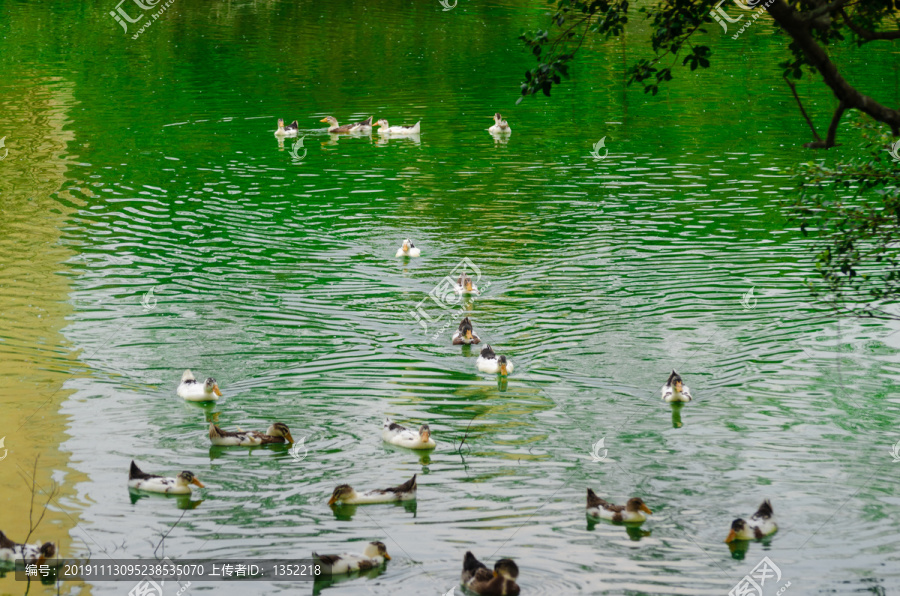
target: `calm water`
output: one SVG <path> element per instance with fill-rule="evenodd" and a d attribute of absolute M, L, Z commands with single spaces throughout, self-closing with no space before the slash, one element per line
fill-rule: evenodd
<path fill-rule="evenodd" d="M 447 13 L 434 3 L 178 2 L 134 41 L 107 15 L 115 3 L 0 3 L 0 130 L 10 154 L 0 165 L 0 389 L 8 458 L 0 463 L 0 528 L 16 539 L 28 533 L 29 470 L 39 454 L 39 490 L 60 487 L 36 536 L 59 542 L 65 557 L 150 558 L 166 530 L 165 554 L 173 558 L 303 558 L 311 552 L 357 551 L 366 540 L 384 540 L 393 559 L 382 573 L 332 585 L 193 583 L 188 593 L 444 594 L 457 583 L 463 553 L 516 559 L 524 594 L 725 594 L 765 555 L 780 567 L 790 594 L 888 594 L 900 589 L 896 441 L 899 326 L 827 319 L 810 302 L 802 281 L 815 275 L 802 241 L 780 216 L 779 200 L 792 197 L 794 184 L 786 172 L 809 135 L 774 65 L 783 52 L 764 18 L 737 41 L 714 35 L 718 69 L 678 80 L 654 99 L 623 85 L 623 64 L 644 53 L 636 38 L 593 47 L 559 97 L 515 103 L 520 73 L 532 63 L 514 39 L 522 29 L 544 25 L 541 2 L 463 2 Z M 309 450 L 299 463 L 283 448 L 211 450 L 205 428 L 213 419 L 226 428 L 262 429 L 280 419 Z M 192 470 L 208 486 L 191 501 L 130 497 L 125 484 L 131 458 L 152 473 Z M 337 483 L 372 489 L 399 483 L 419 473 L 418 503 L 332 512 L 324 503 Z M 465 258 L 479 268 L 482 296 L 444 310 L 429 300 L 427 334 L 409 313 Z M 374 114 L 398 125 L 423 120 L 421 139 L 330 138 L 317 121 L 330 113 L 343 122 Z M 481 335 L 516 364 L 507 384 L 474 372 L 477 351 L 448 345 L 463 311 Z M 751 514 L 763 498 L 771 498 L 782 529 L 771 539 L 733 554 L 723 542 L 732 518 Z M 639 530 L 585 520 L 585 488 L 617 502 L 641 495 L 655 513 Z M 884 47 L 845 71 L 886 103 L 898 102 L 895 53 Z M 426 456 L 382 444 L 379 428 L 385 415 L 411 425 L 429 422 L 439 447 Z M 173 391 L 184 368 L 216 377 L 225 397 L 209 408 L 183 402 Z M 659 402 L 658 391 L 672 367 L 682 372 L 696 399 L 679 410 Z M 277 117 L 299 121 L 305 139 L 297 160 L 271 136 Z M 818 84 L 803 83 L 801 93 L 824 127 L 833 101 Z M 62 585 L 66 593 L 125 594 L 129 583 Z M 485 130 L 499 109 L 514 128 L 508 143 L 497 143 Z M 392 256 L 403 238 L 412 237 L 424 255 L 407 263 Z M 610 156 L 596 161 L 588 152 L 603 136 Z M 592 462 L 591 445 L 603 438 L 608 460 Z M 850 153 L 854 138 L 848 131 L 830 158 Z M 20 595 L 24 586 L 5 577 L 0 592 Z"/>

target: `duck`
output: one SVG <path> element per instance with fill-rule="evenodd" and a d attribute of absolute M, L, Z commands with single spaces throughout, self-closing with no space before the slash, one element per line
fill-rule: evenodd
<path fill-rule="evenodd" d="M 235 432 L 223 430 L 214 423 L 210 423 L 208 435 L 212 444 L 219 446 L 255 446 L 265 444 L 293 444 L 293 439 L 286 424 L 279 422 L 275 422 L 264 433 L 257 431 L 241 431 Z"/>
<path fill-rule="evenodd" d="M 384 441 L 397 446 L 405 447 L 411 449 L 432 449 L 436 447 L 436 443 L 430 436 L 430 428 L 428 424 L 422 424 L 418 432 L 406 428 L 386 418 L 383 427 L 382 437 Z"/>
<path fill-rule="evenodd" d="M 455 286 L 454 289 L 457 294 L 479 294 L 478 288 L 474 284 L 471 279 L 466 273 L 462 273 L 459 277 Z"/>
<path fill-rule="evenodd" d="M 419 257 L 421 253 L 420 249 L 416 247 L 411 240 L 408 238 L 403 241 L 403 242 L 400 248 L 396 251 L 395 257 Z"/>
<path fill-rule="evenodd" d="M 750 540 L 759 539 L 777 532 L 777 525 L 774 519 L 774 513 L 770 501 L 766 498 L 748 522 L 740 518 L 734 520 L 731 525 L 731 528 L 725 542 L 730 543 L 735 540 Z"/>
<path fill-rule="evenodd" d="M 652 512 L 646 505 L 640 497 L 633 497 L 627 501 L 626 505 L 622 506 L 610 503 L 600 498 L 589 487 L 587 490 L 587 496 L 586 515 L 593 517 L 597 517 L 617 522 L 642 522 L 646 520 L 646 514 L 652 514 Z"/>
<path fill-rule="evenodd" d="M 320 555 L 315 552 L 311 553 L 313 560 L 321 566 L 322 575 L 331 575 L 345 574 L 353 571 L 370 569 L 380 567 L 387 560 L 391 559 L 383 542 L 375 541 L 368 543 L 362 555 L 358 555 L 345 553 L 337 555 Z"/>
<path fill-rule="evenodd" d="M 682 377 L 673 369 L 666 383 L 661 390 L 662 400 L 668 402 L 690 402 L 692 398 L 688 387 L 683 385 Z"/>
<path fill-rule="evenodd" d="M 284 125 L 284 120 L 280 118 L 278 120 L 278 127 L 274 134 L 277 137 L 293 137 L 297 135 L 299 130 L 298 122 L 296 120 L 286 127 Z"/>
<path fill-rule="evenodd" d="M 481 340 L 474 332 L 472 324 L 468 317 L 465 317 L 461 322 L 458 329 L 452 337 L 452 341 L 453 345 L 470 344 L 479 344 Z"/>
<path fill-rule="evenodd" d="M 489 344 L 482 349 L 480 356 L 476 359 L 476 367 L 479 371 L 490 374 L 499 374 L 502 376 L 508 376 L 513 370 L 513 363 L 504 356 L 497 356 Z"/>
<path fill-rule="evenodd" d="M 517 596 L 521 593 L 515 581 L 519 573 L 518 567 L 513 560 L 505 558 L 497 561 L 492 572 L 469 551 L 464 555 L 463 568 L 461 576 L 461 584 L 476 594 L 483 596 Z"/>
<path fill-rule="evenodd" d="M 192 494 L 191 484 L 202 488 L 206 488 L 191 471 L 183 471 L 174 478 L 170 478 L 144 473 L 132 459 L 129 474 L 128 486 L 134 489 L 151 492 L 177 495 Z"/>
<path fill-rule="evenodd" d="M 395 126 L 391 127 L 386 119 L 379 119 L 374 125 L 380 127 L 379 134 L 404 135 L 420 134 L 420 121 L 412 126 Z"/>
<path fill-rule="evenodd" d="M 493 126 L 489 127 L 488 131 L 493 134 L 511 134 L 511 129 L 506 120 L 503 120 L 500 113 L 495 113 L 493 117 L 495 123 Z"/>
<path fill-rule="evenodd" d="M 34 564 L 43 564 L 48 560 L 53 558 L 56 553 L 56 547 L 55 543 L 50 542 L 30 544 L 22 544 L 16 543 L 7 537 L 4 532 L 0 531 L 0 562 L 13 563 L 19 560 L 24 560 L 25 565 Z"/>
<path fill-rule="evenodd" d="M 177 395 L 188 401 L 200 402 L 203 401 L 216 401 L 222 395 L 215 379 L 211 377 L 207 378 L 204 383 L 199 383 L 189 369 L 183 373 L 180 384 L 177 389 Z"/>
<path fill-rule="evenodd" d="M 337 120 L 331 116 L 327 116 L 320 121 L 329 125 L 328 132 L 334 134 L 361 133 L 371 132 L 372 124 L 372 118 L 370 115 L 366 120 L 359 122 L 340 126 Z"/>
<path fill-rule="evenodd" d="M 362 493 L 357 493 L 348 483 L 337 486 L 328 502 L 329 506 L 337 504 L 350 505 L 373 504 L 387 503 L 411 500 L 416 498 L 416 474 L 410 480 L 398 486 L 381 490 L 372 490 Z"/>

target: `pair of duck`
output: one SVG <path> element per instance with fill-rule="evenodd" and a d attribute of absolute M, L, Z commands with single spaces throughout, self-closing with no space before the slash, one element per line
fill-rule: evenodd
<path fill-rule="evenodd" d="M 327 116 L 320 121 L 329 125 L 328 132 L 332 134 L 366 134 L 371 133 L 373 126 L 372 122 L 373 118 L 372 115 L 363 121 L 341 126 L 335 118 L 331 116 Z M 386 135 L 414 135 L 420 133 L 420 121 L 412 126 L 390 126 L 386 119 L 380 119 L 373 125 L 379 127 L 379 133 Z"/>
<path fill-rule="evenodd" d="M 476 366 L 477 370 L 489 374 L 498 374 L 501 376 L 507 376 L 513 372 L 514 366 L 512 362 L 505 356 L 496 354 L 490 345 L 486 345 L 481 351 L 480 355 L 476 360 Z M 460 323 L 459 327 L 452 337 L 452 343 L 455 345 L 470 345 L 480 343 L 480 338 L 475 334 L 473 326 L 469 318 L 465 317 Z M 466 281 L 461 277 L 459 283 L 461 284 Z"/>

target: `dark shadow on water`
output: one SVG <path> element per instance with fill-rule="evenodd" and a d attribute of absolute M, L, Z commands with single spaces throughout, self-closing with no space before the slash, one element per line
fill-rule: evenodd
<path fill-rule="evenodd" d="M 672 410 L 672 420 L 673 428 L 679 428 L 683 427 L 683 424 L 681 416 L 681 410 L 685 404 L 682 402 L 674 402 L 671 404 Z"/>
<path fill-rule="evenodd" d="M 334 505 L 330 506 L 336 519 L 340 521 L 351 521 L 356 514 L 359 507 L 365 507 L 369 516 L 376 516 L 378 511 L 378 507 L 390 506 L 397 507 L 402 507 L 407 513 L 412 513 L 414 518 L 416 517 L 417 507 L 417 500 L 413 499 L 407 501 L 388 503 L 365 505 Z"/>
<path fill-rule="evenodd" d="M 137 490 L 130 488 L 128 490 L 130 500 L 132 505 L 136 504 L 139 500 L 143 499 L 158 498 L 174 500 L 177 509 L 184 510 L 196 509 L 203 501 L 203 499 L 192 500 L 193 495 L 189 494 L 177 495 L 168 495 L 160 493 L 154 493 Z"/>
<path fill-rule="evenodd" d="M 645 530 L 641 527 L 644 522 L 616 522 L 586 515 L 588 531 L 593 531 L 598 524 L 602 523 L 615 526 L 620 526 L 624 527 L 627 535 L 633 541 L 639 541 L 644 537 L 648 537 L 652 534 L 652 530 Z"/>
<path fill-rule="evenodd" d="M 368 570 L 364 572 L 360 571 L 335 576 L 331 576 L 326 579 L 316 579 L 313 586 L 313 596 L 319 595 L 325 589 L 338 584 L 356 580 L 362 581 L 374 579 L 381 575 L 385 570 L 385 566 Z"/>

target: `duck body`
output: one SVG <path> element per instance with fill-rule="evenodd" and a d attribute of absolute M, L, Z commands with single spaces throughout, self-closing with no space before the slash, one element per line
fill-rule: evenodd
<path fill-rule="evenodd" d="M 662 400 L 670 403 L 677 402 L 690 402 L 692 397 L 688 387 L 684 385 L 680 375 L 673 369 L 666 383 L 661 389 Z"/>
<path fill-rule="evenodd" d="M 333 494 L 328 503 L 330 505 L 340 504 L 347 505 L 376 504 L 406 501 L 415 499 L 417 488 L 415 474 L 410 480 L 399 486 L 381 490 L 373 490 L 361 493 L 357 493 L 351 486 L 344 484 L 335 488 Z"/>
<path fill-rule="evenodd" d="M 381 119 L 376 122 L 375 126 L 379 126 L 379 134 L 386 135 L 416 135 L 420 134 L 420 121 L 412 126 L 390 126 L 387 120 Z"/>
<path fill-rule="evenodd" d="M 293 440 L 287 425 L 277 422 L 268 428 L 265 433 L 257 431 L 239 431 L 235 432 L 225 431 L 213 423 L 210 423 L 208 435 L 212 444 L 219 446 L 256 446 L 266 444 L 293 444 Z"/>
<path fill-rule="evenodd" d="M 510 559 L 499 559 L 495 565 L 493 572 L 475 558 L 471 552 L 467 551 L 464 558 L 463 569 L 461 576 L 461 584 L 476 594 L 483 596 L 518 596 L 521 592 L 515 581 L 518 575 L 518 569 L 515 563 Z"/>
<path fill-rule="evenodd" d="M 472 344 L 478 344 L 481 340 L 475 333 L 471 322 L 467 316 L 461 322 L 458 329 L 452 337 L 452 341 L 453 345 Z"/>
<path fill-rule="evenodd" d="M 416 247 L 409 238 L 405 239 L 395 255 L 395 257 L 419 257 L 421 253 L 420 249 Z"/>
<path fill-rule="evenodd" d="M 178 495 L 189 494 L 192 492 L 191 485 L 195 485 L 201 488 L 205 486 L 189 471 L 184 471 L 180 473 L 174 478 L 169 478 L 148 474 L 140 470 L 132 459 L 129 475 L 128 486 L 134 489 L 149 492 Z"/>
<path fill-rule="evenodd" d="M 345 125 L 341 126 L 335 118 L 331 116 L 327 116 L 320 121 L 329 124 L 328 132 L 332 134 L 344 134 L 357 133 L 361 134 L 370 133 L 372 129 L 372 118 L 371 116 L 365 120 L 360 122 Z"/>
<path fill-rule="evenodd" d="M 11 563 L 21 560 L 26 564 L 42 564 L 56 555 L 56 547 L 54 543 L 50 542 L 30 544 L 24 544 L 16 543 L 10 539 L 0 530 L 0 562 Z"/>
<path fill-rule="evenodd" d="M 488 345 L 480 351 L 482 352 L 476 360 L 476 368 L 480 371 L 489 374 L 498 374 L 505 376 L 513 372 L 513 362 L 507 360 L 505 356 L 497 356 L 492 349 L 490 345 Z"/>
<path fill-rule="evenodd" d="M 217 401 L 221 393 L 215 379 L 209 377 L 202 383 L 196 380 L 190 370 L 185 370 L 182 376 L 181 381 L 177 389 L 177 395 L 188 401 L 202 402 L 203 401 Z"/>
<path fill-rule="evenodd" d="M 283 119 L 278 119 L 278 125 L 277 130 L 273 133 L 277 137 L 292 137 L 297 136 L 299 129 L 298 123 L 296 120 L 289 125 L 285 127 Z"/>
<path fill-rule="evenodd" d="M 634 497 L 628 500 L 625 506 L 616 505 L 608 502 L 600 498 L 589 488 L 587 490 L 587 499 L 586 514 L 591 517 L 605 519 L 616 522 L 642 522 L 647 519 L 644 513 L 651 514 L 652 512 L 643 502 L 640 498 Z"/>
<path fill-rule="evenodd" d="M 774 513 L 770 501 L 767 499 L 762 503 L 757 511 L 753 514 L 749 520 L 735 519 L 732 523 L 731 529 L 725 542 L 729 543 L 735 540 L 752 540 L 759 539 L 777 532 L 777 525 L 774 518 Z"/>
<path fill-rule="evenodd" d="M 416 450 L 431 449 L 436 448 L 436 444 L 430 435 L 430 427 L 426 424 L 422 425 L 418 432 L 404 427 L 386 418 L 383 427 L 382 437 L 384 441 L 394 445 Z"/>
<path fill-rule="evenodd" d="M 387 553 L 385 545 L 381 542 L 371 542 L 366 547 L 362 555 L 351 554 L 347 553 L 336 555 L 320 555 L 313 552 L 312 557 L 315 562 L 321 566 L 322 573 L 326 575 L 338 575 L 360 570 L 367 570 L 379 567 L 391 558 Z"/>
<path fill-rule="evenodd" d="M 493 134 L 502 135 L 506 135 L 511 134 L 511 129 L 508 124 L 506 120 L 502 119 L 501 113 L 495 113 L 494 117 L 495 124 L 488 128 L 488 131 Z"/>

